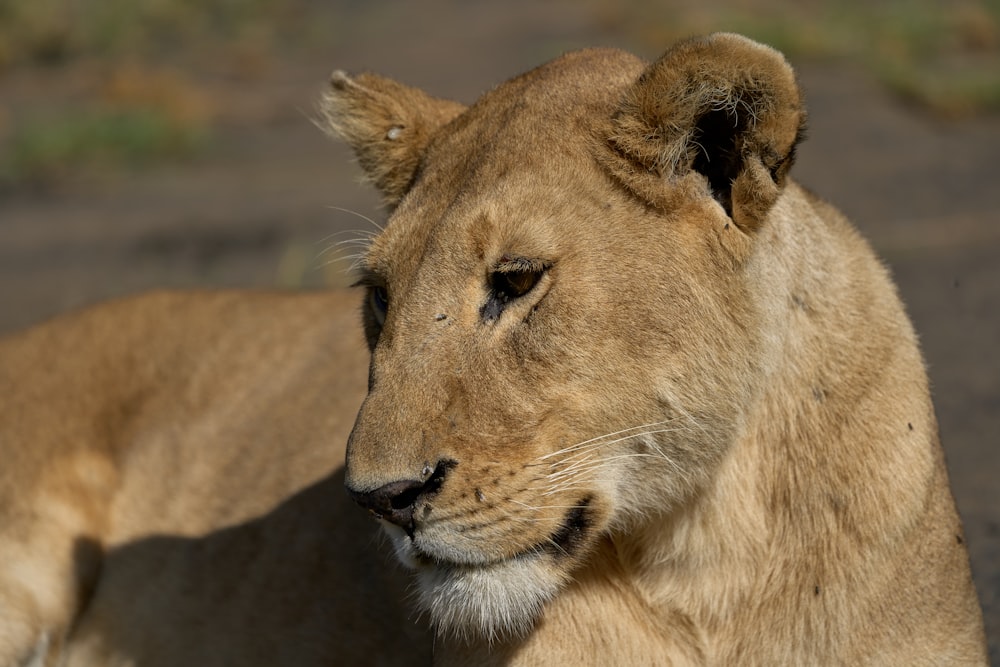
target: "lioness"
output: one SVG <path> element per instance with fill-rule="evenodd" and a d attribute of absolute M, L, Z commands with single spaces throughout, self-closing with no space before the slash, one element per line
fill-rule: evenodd
<path fill-rule="evenodd" d="M 371 352 L 367 393 L 347 443 L 346 468 L 331 475 L 363 389 L 364 371 L 343 295 L 165 294 L 114 304 L 41 326 L 0 346 L 0 494 L 0 664 L 203 665 L 438 664 L 985 664 L 981 622 L 916 339 L 884 268 L 840 214 L 788 178 L 805 115 L 793 73 L 779 53 L 739 36 L 722 34 L 678 44 L 652 65 L 610 49 L 574 52 L 493 89 L 468 109 L 373 75 L 334 74 L 324 108 L 331 132 L 348 139 L 392 214 L 363 258 L 364 332 Z M 369 524 L 336 488 L 343 481 L 351 498 L 379 518 L 398 559 L 416 573 L 414 586 L 376 550 Z"/>

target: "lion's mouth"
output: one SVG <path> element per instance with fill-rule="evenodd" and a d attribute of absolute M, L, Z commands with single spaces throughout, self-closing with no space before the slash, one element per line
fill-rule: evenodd
<path fill-rule="evenodd" d="M 488 551 L 490 544 L 503 547 L 504 538 L 480 539 L 479 544 L 465 540 L 451 545 L 448 539 L 461 532 L 460 526 L 453 526 L 450 532 L 424 536 L 418 526 L 413 539 L 397 528 L 394 542 L 399 558 L 414 569 L 418 581 L 419 604 L 431 617 L 438 631 L 466 637 L 485 637 L 520 636 L 527 633 L 547 602 L 561 590 L 598 529 L 599 514 L 590 495 L 566 510 L 553 530 L 543 537 L 524 541 L 528 546 L 510 548 L 509 543 L 500 555 Z"/>
<path fill-rule="evenodd" d="M 508 556 L 493 558 L 483 558 L 481 553 L 469 554 L 451 549 L 443 548 L 435 542 L 428 543 L 420 539 L 419 531 L 407 534 L 405 538 L 407 545 L 405 562 L 418 568 L 438 568 L 450 570 L 474 570 L 487 569 L 511 562 L 533 560 L 546 556 L 562 558 L 574 555 L 586 541 L 586 537 L 593 524 L 591 513 L 592 496 L 587 496 L 567 511 L 558 529 L 545 538 Z"/>
<path fill-rule="evenodd" d="M 543 551 L 539 547 L 534 547 L 518 552 L 511 556 L 491 559 L 459 560 L 427 553 L 418 544 L 414 543 L 410 554 L 418 566 L 422 568 L 435 568 L 453 571 L 461 571 L 486 570 L 512 562 L 533 560 L 542 555 Z"/>

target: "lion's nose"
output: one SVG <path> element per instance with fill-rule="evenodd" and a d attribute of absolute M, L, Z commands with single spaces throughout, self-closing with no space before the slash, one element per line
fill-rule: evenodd
<path fill-rule="evenodd" d="M 367 509 L 378 518 L 384 519 L 404 528 L 408 528 L 412 525 L 413 507 L 417 500 L 423 492 L 424 482 L 413 480 L 404 480 L 390 483 L 372 491 L 364 491 L 360 492 L 348 489 L 348 493 L 355 502 Z"/>
<path fill-rule="evenodd" d="M 395 481 L 370 491 L 359 491 L 347 487 L 348 494 L 355 502 L 367 509 L 378 518 L 386 520 L 405 529 L 412 534 L 414 526 L 413 521 L 414 506 L 421 497 L 438 491 L 443 483 L 446 472 L 453 464 L 441 463 L 426 480 L 407 480 Z"/>

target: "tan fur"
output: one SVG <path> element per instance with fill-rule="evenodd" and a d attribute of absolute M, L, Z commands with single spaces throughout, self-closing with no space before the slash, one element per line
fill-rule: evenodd
<path fill-rule="evenodd" d="M 788 178 L 805 113 L 792 72 L 777 52 L 732 34 L 678 44 L 651 66 L 619 51 L 575 52 L 501 85 L 467 109 L 373 75 L 334 74 L 324 113 L 332 131 L 348 139 L 393 213 L 364 258 L 365 332 L 372 352 L 367 393 L 348 441 L 346 470 L 337 470 L 366 376 L 350 298 L 340 294 L 160 294 L 70 315 L 0 344 L 0 664 L 133 665 L 422 664 L 462 665 L 984 664 L 983 630 L 916 338 L 885 270 L 843 217 Z M 345 498 L 341 486 L 379 515 L 398 559 L 416 571 L 412 588 L 372 538 L 373 523 Z"/>
<path fill-rule="evenodd" d="M 402 602 L 407 581 L 376 549 L 374 527 L 343 493 L 343 446 L 364 392 L 366 357 L 359 327 L 357 294 L 205 293 L 159 293 L 108 304 L 48 323 L 0 342 L 0 655 L 0 665 L 199 666 L 259 665 L 406 664 L 430 661 L 430 640 Z"/>
<path fill-rule="evenodd" d="M 441 661 L 480 665 L 489 653 L 497 664 L 901 664 L 984 662 L 982 627 L 959 523 L 947 485 L 926 379 L 915 336 L 883 267 L 838 213 L 787 178 L 805 117 L 794 74 L 779 53 L 738 36 L 718 35 L 679 44 L 650 66 L 617 51 L 573 53 L 498 87 L 413 150 L 421 167 L 365 259 L 366 283 L 371 284 L 367 328 L 373 352 L 370 390 L 348 445 L 346 481 L 355 497 L 382 517 L 400 558 L 416 570 L 419 603 L 438 630 Z M 538 267 L 524 277 L 534 288 L 501 304 L 495 297 L 498 274 L 515 266 Z M 381 498 L 402 483 L 419 488 L 409 516 Z M 358 120 L 365 100 L 342 86 L 332 96 Z M 375 111 L 369 136 L 377 136 L 387 120 Z"/>

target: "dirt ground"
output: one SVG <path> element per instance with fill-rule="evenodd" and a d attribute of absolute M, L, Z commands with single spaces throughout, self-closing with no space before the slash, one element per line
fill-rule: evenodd
<path fill-rule="evenodd" d="M 317 97 L 331 68 L 372 69 L 445 96 L 469 102 L 494 84 L 567 49 L 589 45 L 618 45 L 656 57 L 564 3 L 534 3 L 517 0 L 503 4 L 476 2 L 461 5 L 386 3 L 360 17 L 353 3 L 345 3 L 343 23 L 330 27 L 333 38 L 323 52 L 272 62 L 253 81 L 221 80 L 213 85 L 227 121 L 221 124 L 212 152 L 194 161 L 132 170 L 88 173 L 42 189 L 15 188 L 0 192 L 0 333 L 97 300 L 160 286 L 314 286 L 345 281 L 324 253 L 340 231 L 372 229 L 362 217 L 381 218 L 374 195 L 358 183 L 358 173 L 344 148 L 327 141 L 310 122 Z M 811 112 L 810 132 L 794 172 L 798 180 L 838 205 L 867 236 L 891 268 L 920 335 L 927 360 L 954 490 L 964 520 L 975 578 L 985 613 L 993 660 L 1000 663 L 1000 303 L 1000 118 L 941 121 L 900 104 L 865 73 L 844 65 L 797 63 Z M 81 70 L 15 70 L 0 78 L 0 107 L 51 100 L 52 104 L 72 104 L 71 85 Z"/>

